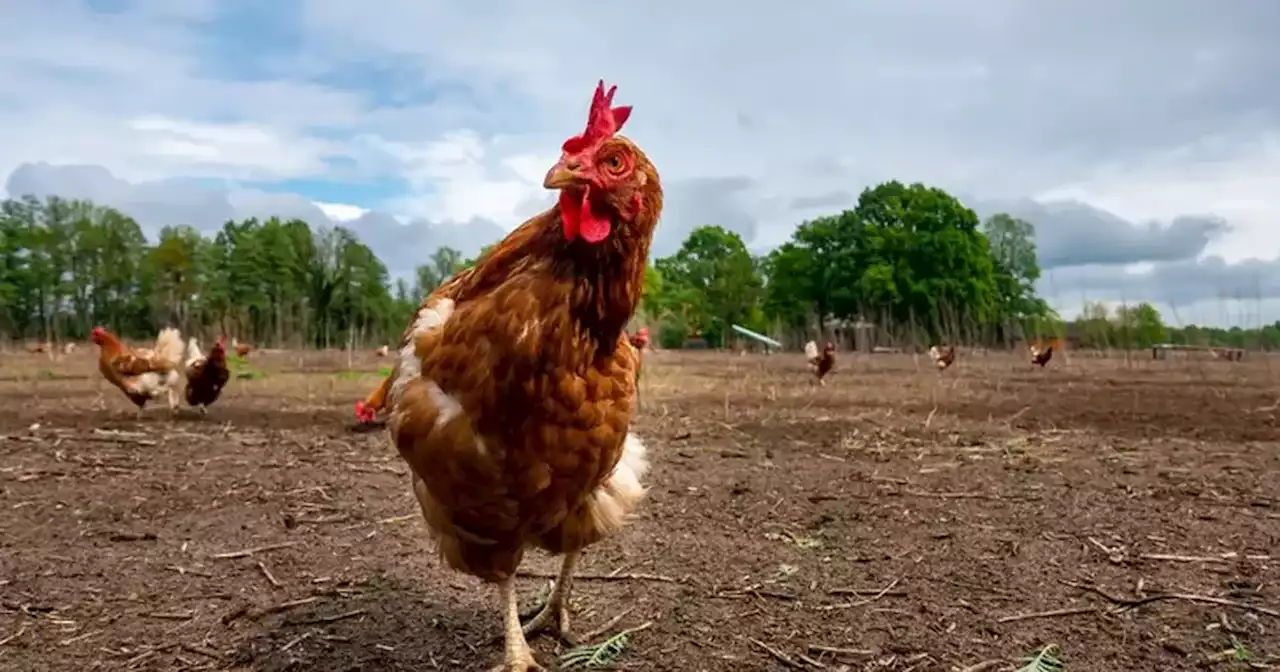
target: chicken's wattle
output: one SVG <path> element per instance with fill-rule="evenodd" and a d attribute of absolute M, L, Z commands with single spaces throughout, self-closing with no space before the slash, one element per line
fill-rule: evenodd
<path fill-rule="evenodd" d="M 580 198 L 568 191 L 562 191 L 559 198 L 559 206 L 565 237 L 571 241 L 579 237 L 590 243 L 599 243 L 609 235 L 611 228 L 611 223 L 608 216 L 602 216 L 593 211 L 590 201 L 590 186 L 583 190 Z"/>

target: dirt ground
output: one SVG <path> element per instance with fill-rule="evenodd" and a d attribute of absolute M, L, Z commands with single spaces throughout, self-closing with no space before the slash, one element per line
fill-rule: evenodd
<path fill-rule="evenodd" d="M 638 428 L 653 454 L 650 498 L 625 532 L 588 550 L 575 587 L 574 623 L 580 633 L 638 628 L 616 667 L 632 670 L 1011 670 L 1044 645 L 1056 644 L 1067 670 L 1269 669 L 1280 664 L 1280 363 L 1256 354 L 1239 363 L 1104 359 L 1077 354 L 1042 371 L 1012 356 L 969 354 L 941 375 L 910 355 L 842 356 L 826 387 L 811 386 L 802 357 L 656 352 L 646 360 Z M 352 405 L 377 383 L 378 359 L 360 358 L 352 375 L 337 354 L 254 353 L 255 379 L 234 379 L 208 418 L 170 417 L 161 404 L 136 421 L 130 404 L 96 375 L 94 352 L 57 360 L 23 354 L 0 356 L 0 670 L 487 670 L 501 658 L 496 596 L 476 580 L 439 566 L 409 488 L 408 470 L 380 432 L 352 432 Z M 555 560 L 535 553 L 524 566 L 533 575 L 555 571 Z M 521 599 L 533 601 L 547 579 L 524 578 Z M 546 637 L 533 642 L 553 670 L 557 646 Z"/>

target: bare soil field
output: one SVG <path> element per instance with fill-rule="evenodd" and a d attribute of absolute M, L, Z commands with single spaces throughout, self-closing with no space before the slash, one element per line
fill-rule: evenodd
<path fill-rule="evenodd" d="M 615 668 L 632 670 L 859 670 L 897 671 L 1012 670 L 1042 646 L 1056 644 L 1067 671 L 1267 669 L 1280 664 L 1280 363 L 1253 354 L 1240 363 L 1056 358 L 1044 372 L 1011 355 L 965 356 L 940 376 L 923 357 L 842 355 L 826 387 L 814 386 L 801 356 L 654 352 L 646 360 L 637 428 L 653 454 L 650 497 L 625 532 L 588 550 L 574 586 L 574 626 L 593 639 L 637 627 Z M 94 352 L 54 360 L 26 354 L 0 355 L 0 670 L 487 670 L 500 659 L 500 625 L 494 591 L 437 563 L 410 490 L 408 470 L 381 432 L 352 431 L 352 405 L 376 384 L 379 360 L 363 356 L 349 373 L 345 356 L 321 353 L 253 353 L 254 378 L 234 379 L 206 419 L 153 405 L 139 421 L 125 398 L 97 375 Z M 533 602 L 558 564 L 535 552 L 526 561 L 521 600 Z M 549 669 L 556 669 L 557 645 L 545 637 L 532 641 Z"/>

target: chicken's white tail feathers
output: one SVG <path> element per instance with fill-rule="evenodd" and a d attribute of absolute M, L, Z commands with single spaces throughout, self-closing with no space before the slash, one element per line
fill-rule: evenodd
<path fill-rule="evenodd" d="M 628 433 L 624 441 L 622 454 L 612 473 L 589 497 L 588 508 L 595 528 L 606 537 L 622 527 L 627 515 L 633 511 L 644 497 L 646 490 L 641 481 L 648 471 L 647 447 L 633 434 Z"/>
<path fill-rule="evenodd" d="M 804 349 L 805 355 L 807 359 L 812 360 L 819 357 L 819 351 L 816 342 L 811 340 L 805 344 Z"/>
<path fill-rule="evenodd" d="M 157 337 L 154 351 L 156 355 L 171 365 L 175 369 L 182 366 L 185 347 L 180 332 L 175 328 L 170 327 L 161 330 Z"/>
<path fill-rule="evenodd" d="M 199 347 L 196 337 L 191 337 L 188 341 L 186 349 L 186 355 L 185 366 L 189 367 L 205 357 Z"/>
<path fill-rule="evenodd" d="M 933 361 L 937 362 L 941 358 L 941 353 L 936 345 L 931 347 L 928 354 Z"/>
<path fill-rule="evenodd" d="M 621 456 L 610 475 L 574 510 L 553 530 L 542 538 L 541 546 L 555 554 L 579 549 L 617 532 L 644 498 L 646 490 L 641 481 L 649 469 L 646 446 L 634 434 L 628 434 L 624 440 Z"/>

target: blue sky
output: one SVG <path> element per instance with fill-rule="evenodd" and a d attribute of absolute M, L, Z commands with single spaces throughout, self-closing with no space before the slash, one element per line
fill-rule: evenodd
<path fill-rule="evenodd" d="M 618 101 L 637 108 L 626 130 L 658 164 L 669 198 L 655 250 L 670 253 L 693 226 L 712 223 L 734 228 L 760 251 L 785 240 L 797 222 L 851 205 L 861 188 L 887 178 L 922 181 L 949 189 L 982 215 L 1008 209 L 1036 223 L 1047 273 L 1040 289 L 1069 315 L 1082 300 L 1153 300 L 1185 321 L 1244 322 L 1280 318 L 1280 189 L 1280 46 L 1270 29 L 1280 24 L 1280 5 L 1260 0 L 1213 6 L 1193 0 L 1135 0 L 1131 3 L 910 0 L 855 3 L 819 1 L 800 14 L 775 3 L 654 1 L 643 10 L 611 3 L 395 0 L 353 3 L 336 0 L 55 0 L 10 5 L 0 26 L 0 172 L 8 190 L 88 197 L 124 209 L 150 228 L 174 222 L 214 227 L 221 217 L 272 214 L 348 223 L 400 273 L 441 244 L 480 247 L 549 203 L 540 182 L 562 139 L 580 130 L 591 89 L 600 76 L 619 84 Z"/>

